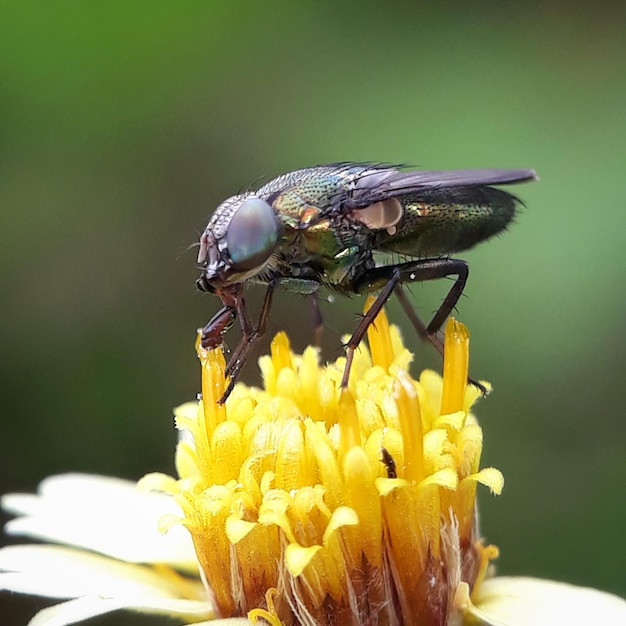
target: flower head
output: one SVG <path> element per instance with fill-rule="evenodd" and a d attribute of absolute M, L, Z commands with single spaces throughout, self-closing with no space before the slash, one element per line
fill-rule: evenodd
<path fill-rule="evenodd" d="M 481 392 L 467 382 L 469 336 L 464 326 L 451 319 L 446 328 L 443 377 L 427 370 L 415 381 L 407 372 L 412 357 L 382 313 L 368 331 L 369 351 L 363 344 L 355 356 L 348 390 L 341 387 L 345 358 L 321 368 L 314 347 L 293 355 L 287 337 L 280 332 L 272 343 L 271 354 L 260 359 L 264 389 L 237 385 L 224 405 L 219 405 L 225 386 L 222 352 L 198 350 L 202 368 L 202 400 L 179 407 L 175 421 L 182 434 L 176 456 L 178 479 L 151 473 L 136 484 L 100 477 L 69 474 L 44 480 L 37 495 L 15 494 L 3 497 L 2 507 L 19 516 L 7 524 L 5 531 L 63 545 L 19 545 L 0 548 L 0 589 L 67 600 L 39 612 L 30 624 L 60 626 L 119 609 L 164 613 L 192 622 L 295 624 L 355 624 L 525 626 L 626 622 L 626 601 L 598 591 L 524 578 L 484 578 L 498 549 L 483 544 L 476 523 L 476 489 L 479 482 L 498 494 L 503 486 L 502 474 L 494 468 L 479 469 L 483 434 L 470 410 Z"/>
<path fill-rule="evenodd" d="M 498 494 L 504 482 L 498 469 L 479 469 L 483 433 L 469 410 L 481 393 L 467 382 L 469 336 L 464 326 L 451 319 L 445 333 L 446 354 L 443 378 L 431 371 L 424 371 L 417 382 L 407 373 L 411 355 L 402 344 L 399 333 L 381 313 L 368 331 L 369 351 L 362 345 L 356 356 L 348 390 L 340 387 L 345 359 L 320 368 L 317 349 L 309 348 L 300 356 L 292 353 L 286 334 L 279 333 L 272 342 L 271 355 L 260 359 L 265 388 L 260 390 L 238 385 L 223 406 L 217 403 L 224 390 L 224 360 L 221 351 L 198 350 L 202 366 L 202 401 L 180 407 L 176 413 L 176 426 L 192 436 L 181 439 L 177 454 L 178 482 L 163 485 L 174 494 L 183 512 L 183 525 L 190 531 L 203 574 L 220 615 L 271 614 L 283 623 L 338 624 L 363 623 L 446 624 L 457 611 L 454 598 L 462 582 L 472 590 L 498 551 L 482 545 L 475 523 L 476 483 L 482 483 Z"/>

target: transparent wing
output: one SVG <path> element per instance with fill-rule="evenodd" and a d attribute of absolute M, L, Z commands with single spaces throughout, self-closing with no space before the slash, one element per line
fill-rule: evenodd
<path fill-rule="evenodd" d="M 428 191 L 444 190 L 461 187 L 485 187 L 495 185 L 506 185 L 532 181 L 537 179 L 535 172 L 529 169 L 507 170 L 496 169 L 474 170 L 428 171 L 404 171 L 394 168 L 368 170 L 355 179 L 353 189 L 343 198 L 342 209 L 349 210 L 365 206 L 391 198 Z"/>

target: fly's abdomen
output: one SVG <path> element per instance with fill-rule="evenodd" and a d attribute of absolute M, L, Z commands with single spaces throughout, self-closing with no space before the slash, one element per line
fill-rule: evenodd
<path fill-rule="evenodd" d="M 488 187 L 473 187 L 442 190 L 434 190 L 400 198 L 403 209 L 403 215 L 394 234 L 389 234 L 381 231 L 380 247 L 389 251 L 410 256 L 430 257 L 451 254 L 468 249 L 504 230 L 514 217 L 519 200 L 510 194 L 500 190 Z"/>

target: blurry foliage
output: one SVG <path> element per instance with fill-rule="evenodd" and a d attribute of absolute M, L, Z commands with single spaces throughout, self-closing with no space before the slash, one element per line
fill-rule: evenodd
<path fill-rule="evenodd" d="M 478 408 L 486 436 L 486 463 L 502 468 L 507 481 L 504 496 L 495 500 L 482 493 L 484 535 L 501 547 L 500 572 L 547 576 L 624 593 L 626 502 L 624 491 L 626 430 L 623 410 L 625 225 L 623 199 L 626 158 L 626 45 L 623 4 L 575 8 L 567 3 L 380 3 L 119 2 L 3 2 L 0 26 L 0 290 L 3 295 L 0 448 L 0 492 L 31 489 L 47 474 L 72 470 L 136 477 L 150 470 L 173 471 L 172 406 L 194 397 L 199 385 L 193 346 L 195 331 L 218 307 L 216 300 L 195 292 L 195 242 L 211 211 L 221 200 L 258 179 L 312 164 L 343 160 L 373 160 L 407 163 L 427 168 L 535 167 L 542 182 L 516 189 L 527 205 L 508 234 L 463 256 L 471 263 L 471 278 L 457 315 L 473 330 L 473 375 L 492 380 L 496 392 Z M 350 331 L 363 302 L 357 299 L 324 304 L 327 359 L 336 357 L 340 335 Z M 285 293 L 273 311 L 269 334 L 285 327 L 300 349 L 311 337 L 311 326 L 301 318 L 301 298 Z M 436 307 L 446 285 L 411 287 L 418 307 L 425 315 Z M 417 363 L 440 367 L 436 358 L 416 341 Z M 395 302 L 390 315 L 410 334 Z M 19 606 L 31 614 L 36 603 L 28 599 Z M 254 363 L 243 377 L 258 381 Z"/>

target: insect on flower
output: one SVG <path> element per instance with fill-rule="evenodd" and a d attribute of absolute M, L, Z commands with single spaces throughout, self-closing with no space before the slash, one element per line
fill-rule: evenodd
<path fill-rule="evenodd" d="M 228 397 L 253 346 L 264 333 L 275 288 L 282 288 L 312 297 L 316 324 L 321 329 L 321 314 L 316 300 L 321 286 L 343 295 L 379 293 L 346 345 L 346 365 L 341 385 L 347 384 L 354 353 L 366 331 L 393 291 L 420 337 L 430 342 L 443 355 L 443 344 L 438 333 L 463 292 L 469 273 L 467 262 L 450 257 L 504 230 L 514 217 L 519 199 L 493 186 L 536 180 L 533 170 L 404 171 L 396 167 L 355 163 L 338 163 L 301 169 L 278 177 L 257 189 L 227 199 L 216 209 L 201 237 L 198 259 L 203 271 L 196 284 L 199 289 L 220 296 L 223 306 L 202 330 L 201 343 L 208 350 L 222 344 L 224 334 L 239 317 L 243 336 L 233 352 L 225 374 L 231 379 L 221 402 Z M 404 283 L 428 281 L 451 276 L 456 280 L 428 325 L 420 320 L 402 289 Z M 258 321 L 253 324 L 246 308 L 243 289 L 246 281 L 267 285 Z"/>

